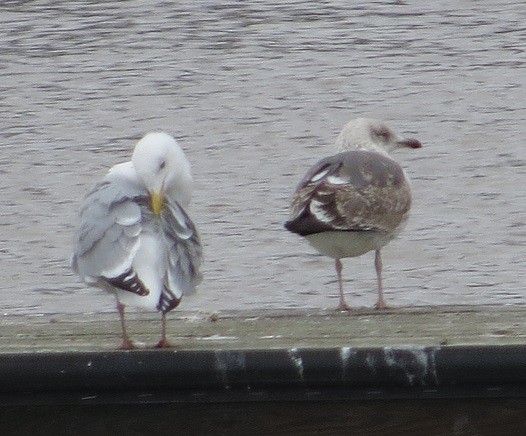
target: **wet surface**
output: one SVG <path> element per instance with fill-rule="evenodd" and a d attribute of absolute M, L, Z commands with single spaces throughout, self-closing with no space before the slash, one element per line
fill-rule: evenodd
<path fill-rule="evenodd" d="M 236 352 L 242 350 L 288 350 L 293 358 L 297 349 L 335 349 L 346 360 L 355 348 L 375 348 L 408 347 L 419 349 L 447 346 L 490 346 L 496 349 L 516 346 L 523 351 L 526 334 L 526 320 L 521 306 L 454 306 L 438 305 L 431 307 L 414 307 L 379 311 L 368 308 L 357 310 L 351 314 L 344 312 L 335 313 L 332 309 L 256 309 L 225 311 L 212 315 L 182 309 L 170 312 L 167 335 L 174 351 L 206 350 L 212 353 L 219 350 Z M 0 354 L 31 354 L 92 352 L 96 354 L 116 351 L 121 344 L 121 329 L 118 317 L 113 313 L 85 314 L 75 313 L 33 316 L 17 315 L 3 317 L 0 341 Z M 153 352 L 161 334 L 160 315 L 146 312 L 128 314 L 127 327 L 130 338 L 139 351 Z"/>
<path fill-rule="evenodd" d="M 332 261 L 316 254 L 306 242 L 282 229 L 293 189 L 309 166 L 334 151 L 334 140 L 348 118 L 365 115 L 383 118 L 402 136 L 418 137 L 425 148 L 396 154 L 413 181 L 413 212 L 405 231 L 383 251 L 386 300 L 394 306 L 449 304 L 524 304 L 524 253 L 526 241 L 526 150 L 525 6 L 521 1 L 469 2 L 442 1 L 429 6 L 413 2 L 366 3 L 350 6 L 345 2 L 227 2 L 220 5 L 207 1 L 179 3 L 135 1 L 126 2 L 32 2 L 8 1 L 0 6 L 0 105 L 0 162 L 2 207 L 0 213 L 1 286 L 2 314 L 99 312 L 114 311 L 112 298 L 79 282 L 68 266 L 77 211 L 85 193 L 114 164 L 127 160 L 136 140 L 147 131 L 162 129 L 177 137 L 192 164 L 196 190 L 190 211 L 200 230 L 205 248 L 205 279 L 197 295 L 182 302 L 184 309 L 208 311 L 238 309 L 336 307 L 337 289 Z M 343 262 L 349 304 L 371 307 L 376 298 L 373 254 Z"/>

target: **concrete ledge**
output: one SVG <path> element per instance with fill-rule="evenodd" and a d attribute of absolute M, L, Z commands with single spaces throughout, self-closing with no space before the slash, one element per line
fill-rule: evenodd
<path fill-rule="evenodd" d="M 115 313 L 35 316 L 5 316 L 0 321 L 0 434 L 128 434 L 352 434 L 526 434 L 526 309 L 520 306 L 502 307 L 439 306 L 393 309 L 382 311 L 363 309 L 346 314 L 328 310 L 265 310 L 208 314 L 175 311 L 170 316 L 169 337 L 178 347 L 173 350 L 155 350 L 148 348 L 159 340 L 160 318 L 155 314 L 129 313 L 129 331 L 140 349 L 133 351 L 115 351 L 120 342 L 118 318 Z"/>
<path fill-rule="evenodd" d="M 359 309 L 350 313 L 337 312 L 333 310 L 266 310 L 211 313 L 194 313 L 175 310 L 169 316 L 168 333 L 171 342 L 177 346 L 177 350 L 216 350 L 317 348 L 410 346 L 469 345 L 526 345 L 526 307 L 520 306 L 436 306 L 424 307 L 394 308 L 387 310 Z M 98 314 L 54 314 L 39 316 L 7 316 L 0 318 L 0 353 L 29 353 L 87 351 L 110 351 L 120 345 L 120 328 L 117 313 Z M 157 343 L 160 335 L 160 318 L 157 314 L 135 312 L 127 316 L 129 333 L 140 348 L 144 349 Z"/>

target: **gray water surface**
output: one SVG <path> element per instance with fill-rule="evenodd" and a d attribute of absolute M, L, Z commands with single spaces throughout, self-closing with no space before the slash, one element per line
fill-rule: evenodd
<path fill-rule="evenodd" d="M 112 165 L 127 160 L 136 141 L 147 131 L 164 130 L 176 136 L 191 161 L 196 184 L 191 213 L 201 232 L 206 254 L 205 279 L 197 295 L 182 302 L 181 309 L 210 311 L 226 309 L 336 307 L 337 291 L 333 262 L 315 253 L 306 242 L 282 229 L 292 192 L 308 167 L 322 157 L 334 153 L 334 140 L 347 120 L 360 115 L 383 118 L 401 135 L 419 138 L 425 146 L 420 150 L 402 150 L 396 155 L 413 181 L 414 203 L 409 225 L 399 238 L 383 250 L 386 300 L 393 305 L 462 304 L 525 304 L 526 200 L 526 4 L 520 0 L 419 2 L 415 0 L 370 2 L 328 1 L 194 1 L 41 1 L 4 1 L 0 7 L 0 186 L 1 314 L 113 311 L 114 303 L 111 296 L 82 284 L 69 269 L 72 235 L 81 199 Z M 349 304 L 372 307 L 377 295 L 372 253 L 343 263 Z"/>

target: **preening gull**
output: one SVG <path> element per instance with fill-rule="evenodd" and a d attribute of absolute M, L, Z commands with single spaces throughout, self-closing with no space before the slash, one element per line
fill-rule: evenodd
<path fill-rule="evenodd" d="M 166 334 L 166 314 L 180 303 L 183 296 L 193 293 L 201 280 L 202 249 L 196 228 L 185 210 L 190 201 L 192 189 L 192 178 L 189 164 L 182 150 L 174 139 L 166 133 L 148 133 L 139 141 L 134 149 L 131 161 L 113 166 L 105 177 L 86 197 L 80 211 L 79 222 L 75 235 L 72 269 L 87 283 L 101 288 L 115 295 L 122 328 L 123 349 L 135 348 L 126 331 L 124 314 L 125 306 L 131 305 L 162 312 L 162 335 L 157 347 L 170 347 Z"/>
<path fill-rule="evenodd" d="M 338 154 L 321 160 L 310 169 L 298 186 L 293 198 L 289 220 L 285 224 L 286 229 L 303 237 L 320 253 L 334 259 L 339 285 L 339 310 L 351 310 L 345 301 L 342 280 L 342 258 L 358 256 L 375 249 L 375 265 L 377 277 L 378 297 L 376 308 L 387 308 L 383 295 L 381 249 L 401 232 L 407 221 L 411 204 L 411 190 L 408 178 L 401 166 L 388 155 L 397 148 L 421 148 L 421 143 L 415 139 L 401 139 L 381 121 L 373 119 L 357 118 L 347 123 L 337 139 Z"/>

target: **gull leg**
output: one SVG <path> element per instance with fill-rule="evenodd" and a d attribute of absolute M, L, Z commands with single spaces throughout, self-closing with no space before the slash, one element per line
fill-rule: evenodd
<path fill-rule="evenodd" d="M 388 307 L 385 302 L 383 294 L 382 273 L 382 265 L 381 252 L 379 249 L 375 251 L 375 267 L 377 276 L 378 298 L 377 302 L 375 306 L 376 309 L 385 309 Z"/>
<path fill-rule="evenodd" d="M 339 293 L 340 295 L 339 300 L 339 304 L 337 308 L 337 310 L 342 311 L 347 311 L 352 310 L 351 307 L 346 304 L 345 299 L 343 288 L 342 275 L 342 264 L 340 259 L 336 259 L 335 262 L 335 268 L 337 273 L 339 288 Z"/>
<path fill-rule="evenodd" d="M 127 332 L 126 327 L 124 313 L 125 315 L 125 307 L 119 300 L 116 296 L 117 302 L 117 308 L 120 318 L 121 327 L 122 331 L 122 339 L 123 341 L 120 349 L 127 350 L 135 349 L 136 347 L 130 339 Z"/>
<path fill-rule="evenodd" d="M 167 329 L 166 328 L 166 313 L 162 311 L 162 333 L 161 338 L 157 345 L 156 344 L 155 348 L 171 348 L 175 347 L 167 340 L 166 333 Z"/>

